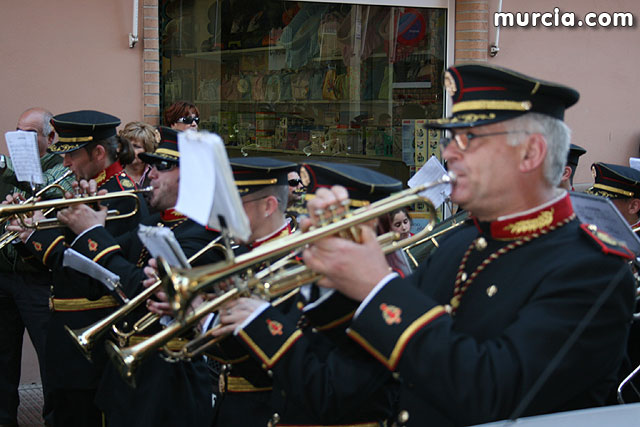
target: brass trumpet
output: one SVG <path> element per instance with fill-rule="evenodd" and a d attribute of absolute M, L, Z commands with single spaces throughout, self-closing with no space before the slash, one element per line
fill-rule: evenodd
<path fill-rule="evenodd" d="M 31 197 L 20 204 L 14 206 L 20 206 L 25 204 L 32 203 L 35 199 L 44 195 L 51 190 L 56 189 L 60 191 L 64 196 L 65 189 L 59 184 L 73 173 L 71 170 L 67 170 L 63 175 L 59 177 L 51 183 L 38 191 Z M 0 250 L 13 241 L 19 236 L 18 232 L 7 231 L 0 236 Z M 6 216 L 0 220 L 0 224 L 6 223 L 12 216 Z M 52 210 L 44 212 L 46 217 Z M 14 205 L 6 205 L 10 207 Z"/>
<path fill-rule="evenodd" d="M 19 216 L 40 210 L 48 212 L 47 214 L 56 209 L 61 209 L 73 206 L 79 204 L 88 204 L 111 200 L 126 198 L 130 198 L 135 201 L 135 205 L 134 209 L 124 214 L 114 210 L 109 211 L 106 220 L 114 220 L 128 218 L 134 216 L 138 211 L 140 207 L 140 202 L 136 194 L 152 191 L 153 187 L 147 187 L 141 189 L 113 192 L 102 195 L 90 196 L 66 199 L 64 198 L 35 202 L 31 202 L 14 205 L 0 205 L 0 219 L 8 218 L 12 216 Z M 66 226 L 54 218 L 38 221 L 28 225 L 23 223 L 25 227 L 41 230 L 62 227 Z"/>
<path fill-rule="evenodd" d="M 131 347 L 121 349 L 113 343 L 107 342 L 107 352 L 125 380 L 133 385 L 135 369 L 143 358 L 164 345 L 174 337 L 181 335 L 192 327 L 206 315 L 217 310 L 226 303 L 242 296 L 253 294 L 268 299 L 317 280 L 322 276 L 304 265 L 300 265 L 275 274 L 271 277 L 250 274 L 253 266 L 302 248 L 315 241 L 348 230 L 355 234 L 359 225 L 399 208 L 420 201 L 426 201 L 417 194 L 430 187 L 451 182 L 452 178 L 446 175 L 440 180 L 398 193 L 374 203 L 367 207 L 358 209 L 342 219 L 308 231 L 288 236 L 258 248 L 250 253 L 239 256 L 234 264 L 220 263 L 188 270 L 167 271 L 167 275 L 162 279 L 167 281 L 175 291 L 173 304 L 177 304 L 178 312 L 182 314 L 163 330 L 144 341 Z M 186 316 L 184 303 L 191 300 L 191 295 L 204 289 L 217 281 L 228 279 L 239 272 L 244 272 L 247 279 L 234 278 L 234 287 L 214 299 L 204 302 Z M 435 207 L 427 201 L 427 205 L 432 221 L 420 233 L 399 241 L 399 233 L 392 232 L 377 237 L 385 254 L 393 252 L 421 239 L 433 229 L 433 220 L 436 216 Z M 269 266 L 260 272 L 274 272 L 274 267 Z"/>
<path fill-rule="evenodd" d="M 84 328 L 76 329 L 72 329 L 65 325 L 65 329 L 83 354 L 89 360 L 91 360 L 91 351 L 97 341 L 111 328 L 121 344 L 125 345 L 127 340 L 130 336 L 143 330 L 156 322 L 161 317 L 153 313 L 148 313 L 135 323 L 130 332 L 121 331 L 115 327 L 115 324 L 120 321 L 153 295 L 157 291 L 161 288 L 161 281 L 157 279 L 152 285 L 110 314 L 104 318 Z M 191 264 L 207 251 L 213 248 L 223 251 L 226 258 L 228 258 L 227 248 L 218 242 L 223 236 L 222 235 L 214 239 L 188 259 Z"/>
<path fill-rule="evenodd" d="M 426 200 L 418 194 L 429 188 L 440 185 L 452 183 L 453 178 L 449 175 L 445 175 L 436 181 L 403 191 L 351 212 L 342 220 L 331 218 L 317 227 L 312 228 L 304 233 L 296 233 L 261 246 L 250 252 L 236 257 L 234 263 L 222 262 L 209 266 L 200 267 L 186 271 L 177 270 L 167 272 L 166 280 L 167 284 L 165 288 L 172 308 L 177 318 L 182 319 L 191 300 L 195 295 L 222 280 L 241 274 L 246 277 L 251 277 L 256 266 L 277 259 L 288 253 L 305 246 L 325 237 L 349 231 L 353 233 L 358 232 L 353 226 L 375 219 L 381 215 L 414 203 Z M 436 216 L 435 209 L 431 204 L 427 203 L 433 220 Z M 433 227 L 431 222 L 429 230 Z"/>

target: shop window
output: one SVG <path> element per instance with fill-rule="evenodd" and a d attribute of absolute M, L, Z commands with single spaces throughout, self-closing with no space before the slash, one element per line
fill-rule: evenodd
<path fill-rule="evenodd" d="M 200 112 L 200 127 L 220 134 L 232 155 L 257 152 L 261 155 L 331 156 L 335 159 L 356 162 L 376 161 L 383 171 L 404 179 L 432 155 L 438 156 L 439 133 L 426 131 L 422 126 L 424 119 L 442 117 L 444 108 L 441 76 L 445 66 L 446 38 L 446 9 L 356 5 L 349 4 L 266 0 L 166 0 L 160 2 L 162 105 L 166 107 L 176 100 L 189 100 L 196 104 Z"/>

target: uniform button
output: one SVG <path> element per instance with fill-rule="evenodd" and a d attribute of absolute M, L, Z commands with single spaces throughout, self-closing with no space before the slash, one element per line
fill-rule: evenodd
<path fill-rule="evenodd" d="M 399 380 L 400 378 L 400 374 L 398 372 L 394 372 L 393 371 L 392 376 L 395 380 Z"/>
<path fill-rule="evenodd" d="M 316 334 L 314 333 L 318 333 L 318 329 L 314 328 L 311 329 L 312 333 Z"/>
<path fill-rule="evenodd" d="M 261 366 L 263 370 L 267 370 L 267 365 L 263 363 Z"/>
<path fill-rule="evenodd" d="M 468 277 L 466 272 L 463 272 L 461 275 L 461 279 L 463 282 L 467 280 L 467 276 Z"/>
<path fill-rule="evenodd" d="M 398 417 L 398 421 L 401 425 L 407 423 L 409 419 L 409 412 L 405 410 L 403 410 L 399 412 Z"/>
<path fill-rule="evenodd" d="M 475 242 L 475 246 L 478 251 L 480 251 L 484 250 L 487 246 L 488 245 L 486 239 L 483 237 L 478 237 Z"/>
<path fill-rule="evenodd" d="M 271 379 L 273 376 L 273 372 L 270 370 L 269 371 L 268 369 L 267 374 Z"/>

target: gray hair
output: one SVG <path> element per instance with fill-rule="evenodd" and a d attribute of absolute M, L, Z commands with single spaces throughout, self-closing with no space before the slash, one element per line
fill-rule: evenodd
<path fill-rule="evenodd" d="M 48 111 L 44 111 L 42 115 L 43 122 L 42 127 L 42 135 L 47 137 L 54 131 L 53 127 L 51 123 L 51 119 L 53 118 L 53 114 L 52 113 Z"/>
<path fill-rule="evenodd" d="M 554 187 L 560 183 L 569 150 L 571 135 L 571 130 L 563 121 L 540 113 L 529 113 L 504 122 L 506 130 L 517 131 L 523 131 L 527 133 L 538 133 L 543 135 L 547 143 L 547 153 L 544 163 L 544 176 L 548 184 Z M 507 140 L 508 144 L 514 146 L 519 144 L 525 140 L 520 132 L 507 135 Z"/>

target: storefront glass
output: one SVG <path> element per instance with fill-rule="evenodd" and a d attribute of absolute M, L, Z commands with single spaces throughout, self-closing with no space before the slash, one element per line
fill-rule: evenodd
<path fill-rule="evenodd" d="M 162 105 L 166 107 L 178 99 L 195 102 L 200 112 L 200 127 L 220 134 L 232 155 L 247 154 L 285 154 L 318 156 L 364 163 L 374 161 L 384 171 L 404 180 L 432 155 L 438 156 L 438 132 L 427 132 L 419 125 L 424 119 L 443 117 L 444 106 L 441 76 L 445 66 L 447 10 L 440 8 L 419 8 L 273 0 L 166 0 L 160 2 L 160 29 Z"/>

